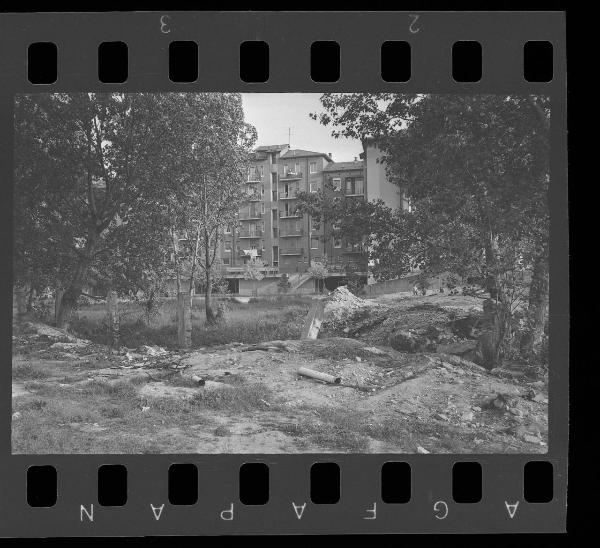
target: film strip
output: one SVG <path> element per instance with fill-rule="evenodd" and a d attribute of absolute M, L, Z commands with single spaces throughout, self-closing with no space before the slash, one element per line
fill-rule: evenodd
<path fill-rule="evenodd" d="M 568 266 L 565 18 L 560 12 L 418 13 L 388 12 L 2 14 L 0 18 L 0 167 L 8 198 L 2 204 L 4 265 L 3 294 L 2 352 L 13 368 L 2 368 L 0 531 L 1 536 L 50 536 L 267 534 L 561 532 L 565 531 L 568 439 Z M 469 314 L 455 315 L 460 298 L 485 300 L 446 274 L 430 278 L 379 276 L 373 261 L 374 238 L 363 270 L 336 259 L 359 253 L 347 227 L 327 238 L 327 220 L 308 208 L 303 216 L 289 204 L 324 195 L 320 208 L 358 198 L 386 200 L 386 174 L 374 179 L 379 159 L 369 155 L 380 115 L 408 116 L 401 128 L 430 123 L 440 111 L 450 126 L 479 108 L 472 98 L 490 98 L 494 115 L 477 127 L 487 130 L 506 116 L 495 141 L 508 149 L 517 133 L 527 155 L 511 149 L 491 172 L 515 175 L 530 186 L 546 180 L 548 229 L 540 245 L 549 249 L 547 357 L 524 361 L 504 349 L 504 365 L 487 366 L 485 344 L 498 325 L 480 333 L 481 319 L 465 336 L 424 333 L 429 326 L 394 328 L 395 339 L 380 339 L 354 310 L 366 310 L 381 322 L 417 313 L 445 315 L 446 327 L 430 318 L 438 332 L 468 324 Z M 226 137 L 235 123 L 237 93 L 246 119 L 251 118 L 257 132 L 238 187 L 229 199 L 253 187 L 236 210 L 234 228 L 220 220 L 219 260 L 231 304 L 214 310 L 228 319 L 198 336 L 195 299 L 172 299 L 172 328 L 163 339 L 134 339 L 128 329 L 126 290 L 115 284 L 122 264 L 134 262 L 137 252 L 93 263 L 98 280 L 112 276 L 107 293 L 96 295 L 79 284 L 79 328 L 59 329 L 72 292 L 73 267 L 57 264 L 48 257 L 80 257 L 85 250 L 67 210 L 45 214 L 57 192 L 68 202 L 73 176 L 84 189 L 80 203 L 102 224 L 99 212 L 113 188 L 120 188 L 119 207 L 126 201 L 129 152 L 119 157 L 119 148 L 137 139 L 133 111 L 144 117 L 140 102 L 147 101 L 145 129 L 167 126 L 135 146 L 159 145 L 141 164 L 162 181 L 136 216 L 118 208 L 98 233 L 102 239 L 125 218 L 137 235 L 121 240 L 118 249 L 144 250 L 145 267 L 159 251 L 151 246 L 160 214 L 146 224 L 153 203 L 171 204 L 160 189 L 183 161 L 172 152 L 189 145 L 189 157 L 198 161 L 198 139 L 180 127 L 209 132 L 201 145 L 220 157 L 213 144 L 231 152 L 219 168 L 230 164 L 246 134 Z M 471 134 L 459 123 L 434 146 L 478 164 L 474 149 L 461 156 Z M 330 140 L 361 147 L 353 162 L 345 149 L 326 150 L 317 129 L 328 124 L 348 140 Z M 249 330 L 272 314 L 273 337 L 255 333 L 243 341 L 233 317 L 239 308 Z M 355 316 L 336 331 L 326 315 L 341 294 Z M 523 210 L 502 227 L 537 217 L 539 199 L 523 191 Z M 188 259 L 182 225 L 176 227 L 169 269 Z M 86 307 L 99 306 L 110 323 L 83 331 Z M 419 211 L 419 192 L 403 195 L 398 207 L 411 215 Z M 364 102 L 302 103 L 303 98 L 362 96 Z M 382 296 L 399 293 L 413 308 L 394 309 Z M 441 179 L 427 171 L 439 149 L 431 149 L 419 177 L 424 181 Z M 315 126 L 280 118 L 295 108 Z M 422 145 L 428 134 L 406 131 L 412 146 Z M 95 115 L 69 118 L 76 108 L 98 108 Z M 531 250 L 519 239 L 522 265 Z M 523 308 L 534 310 L 529 285 Z M 194 254 L 192 262 L 205 270 L 208 263 Z M 55 250 L 69 241 L 71 255 Z M 409 384 L 428 375 L 430 384 Z"/>

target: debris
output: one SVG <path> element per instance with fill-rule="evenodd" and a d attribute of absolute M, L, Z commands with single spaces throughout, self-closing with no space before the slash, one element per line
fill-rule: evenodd
<path fill-rule="evenodd" d="M 142 406 L 141 411 L 143 412 L 147 412 L 150 408 L 150 406 Z"/>
<path fill-rule="evenodd" d="M 89 344 L 89 342 L 84 340 L 79 340 L 76 342 L 55 342 L 49 347 L 53 349 L 66 350 L 70 350 L 76 348 L 80 348 Z"/>
<path fill-rule="evenodd" d="M 421 454 L 428 454 L 431 452 L 426 449 L 418 445 L 417 448 L 417 452 Z"/>
<path fill-rule="evenodd" d="M 145 345 L 141 347 L 140 346 L 140 350 L 150 356 L 159 356 L 164 355 L 168 353 L 164 348 L 157 346 L 149 346 Z"/>
<path fill-rule="evenodd" d="M 301 339 L 317 339 L 323 321 L 324 313 L 324 306 L 322 301 L 316 301 L 311 307 L 305 319 L 303 328 L 302 330 Z"/>
<path fill-rule="evenodd" d="M 16 412 L 12 414 L 12 419 L 19 419 L 21 417 L 21 413 L 20 412 Z"/>
<path fill-rule="evenodd" d="M 356 360 L 357 362 L 361 362 L 363 360 L 358 356 L 357 355 Z"/>
<path fill-rule="evenodd" d="M 379 349 L 375 347 L 364 347 L 363 350 L 364 351 L 377 355 L 384 356 L 388 356 L 389 354 L 384 351 Z"/>
<path fill-rule="evenodd" d="M 206 382 L 204 379 L 196 375 L 192 375 L 191 378 L 192 380 L 198 384 L 198 386 L 205 386 Z"/>
<path fill-rule="evenodd" d="M 329 374 L 323 373 L 306 368 L 302 367 L 297 371 L 299 375 L 304 376 L 315 379 L 331 384 L 341 384 L 341 377 L 335 377 Z"/>
<path fill-rule="evenodd" d="M 461 416 L 461 420 L 470 422 L 474 420 L 474 413 L 472 412 L 466 412 Z"/>
<path fill-rule="evenodd" d="M 389 345 L 395 350 L 402 352 L 407 352 L 411 353 L 416 352 L 422 349 L 427 345 L 426 340 L 408 331 L 397 331 L 390 336 Z"/>

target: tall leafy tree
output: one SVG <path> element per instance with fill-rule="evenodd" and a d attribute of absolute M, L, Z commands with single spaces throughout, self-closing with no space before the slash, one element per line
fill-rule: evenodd
<path fill-rule="evenodd" d="M 244 202 L 243 185 L 250 162 L 250 155 L 256 139 L 256 129 L 245 122 L 240 94 L 231 93 L 205 93 L 201 94 L 187 94 L 182 98 L 185 115 L 185 128 L 179 148 L 185 158 L 179 163 L 175 157 L 177 178 L 165 208 L 171 221 L 170 232 L 173 244 L 173 252 L 178 292 L 192 292 L 197 278 L 202 278 L 205 296 L 206 321 L 210 324 L 217 320 L 210 301 L 215 280 L 219 277 L 219 250 L 225 228 L 236 224 L 240 205 Z"/>
<path fill-rule="evenodd" d="M 329 94 L 322 97 L 324 112 L 312 115 L 322 123 L 332 125 L 333 135 L 360 138 L 376 138 L 385 158 L 387 173 L 391 180 L 403 187 L 412 204 L 412 213 L 406 216 L 405 228 L 411 232 L 403 251 L 427 272 L 434 274 L 446 270 L 479 275 L 498 306 L 499 335 L 493 346 L 497 357 L 514 311 L 524 294 L 519 274 L 524 270 L 532 274 L 528 289 L 531 341 L 539 340 L 547 308 L 548 216 L 547 196 L 549 177 L 549 99 L 540 96 L 456 95 L 406 95 L 384 94 Z"/>

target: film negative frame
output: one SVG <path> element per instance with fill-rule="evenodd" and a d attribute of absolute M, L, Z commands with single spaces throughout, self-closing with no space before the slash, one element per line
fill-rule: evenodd
<path fill-rule="evenodd" d="M 464 454 L 458 455 L 374 454 L 228 455 L 11 455 L 11 370 L 5 366 L 0 372 L 0 536 L 74 536 L 195 534 L 465 533 L 564 532 L 566 520 L 568 429 L 568 336 L 569 330 L 565 15 L 560 12 L 405 12 L 277 12 L 157 12 L 141 13 L 93 13 L 1 14 L 0 19 L 0 170 L 6 198 L 0 205 L 3 234 L 12 234 L 13 99 L 16 93 L 87 91 L 371 92 L 380 91 L 458 94 L 542 93 L 552 97 L 550 208 L 551 212 L 550 307 L 549 441 L 547 455 Z M 170 506 L 167 495 L 167 470 L 172 463 L 193 463 L 199 467 L 199 501 L 193 506 Z M 238 489 L 239 466 L 250 461 L 269 464 L 271 496 L 265 506 L 247 506 L 240 503 Z M 33 508 L 27 504 L 25 487 L 27 467 L 45 464 L 55 465 L 58 476 L 58 501 L 50 508 Z M 104 41 L 124 41 L 129 47 L 129 74 L 125 84 L 101 84 L 97 78 L 97 47 Z M 478 83 L 456 83 L 451 76 L 451 44 L 461 40 L 479 40 L 483 53 L 483 76 Z M 318 505 L 310 502 L 309 469 L 314 462 L 337 462 L 341 471 L 341 499 L 336 505 Z M 128 503 L 122 507 L 103 507 L 97 504 L 97 467 L 103 464 L 124 464 L 128 471 Z M 408 462 L 412 469 L 412 500 L 406 504 L 384 504 L 381 499 L 380 469 L 388 461 Z M 190 40 L 198 43 L 200 63 L 198 80 L 193 83 L 172 83 L 168 76 L 168 47 L 173 40 Z M 58 80 L 51 85 L 33 85 L 27 79 L 27 48 L 31 42 L 54 42 L 58 47 Z M 483 498 L 477 504 L 458 504 L 452 501 L 451 473 L 454 462 L 477 461 L 483 470 Z M 405 40 L 411 43 L 412 75 L 407 83 L 383 82 L 380 69 L 380 47 L 386 40 Z M 549 83 L 533 83 L 523 80 L 523 45 L 530 40 L 549 40 L 554 46 L 554 77 Z M 336 83 L 314 83 L 310 77 L 310 44 L 318 40 L 337 40 L 341 51 L 341 75 Z M 523 467 L 530 460 L 549 460 L 554 468 L 553 500 L 548 503 L 527 503 L 523 497 Z M 240 43 L 249 40 L 261 40 L 269 43 L 270 73 L 267 83 L 244 83 L 239 76 Z M 1 341 L 4 364 L 10 363 L 12 288 L 10 269 L 11 237 L 1 238 L 3 265 Z M 303 32 L 283 31 L 296 28 Z"/>

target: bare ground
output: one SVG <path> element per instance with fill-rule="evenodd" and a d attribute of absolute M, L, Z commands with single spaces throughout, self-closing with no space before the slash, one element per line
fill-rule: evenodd
<path fill-rule="evenodd" d="M 105 347 L 77 342 L 56 345 L 52 334 L 40 337 L 37 325 L 16 330 L 13 339 L 13 410 L 12 453 L 290 453 L 359 452 L 382 453 L 544 453 L 547 449 L 547 392 L 545 380 L 509 370 L 490 372 L 466 362 L 458 366 L 448 362 L 446 354 L 433 351 L 410 353 L 398 352 L 386 344 L 386 332 L 399 328 L 416 330 L 449 322 L 447 316 L 455 317 L 479 306 L 480 300 L 461 296 L 436 296 L 413 298 L 387 295 L 374 301 L 360 303 L 345 314 L 333 314 L 336 320 L 325 324 L 324 337 L 313 341 L 276 341 L 253 346 L 233 344 L 181 353 L 154 354 L 149 350 L 109 355 Z M 342 377 L 342 385 L 326 384 L 297 375 L 299 366 Z"/>

